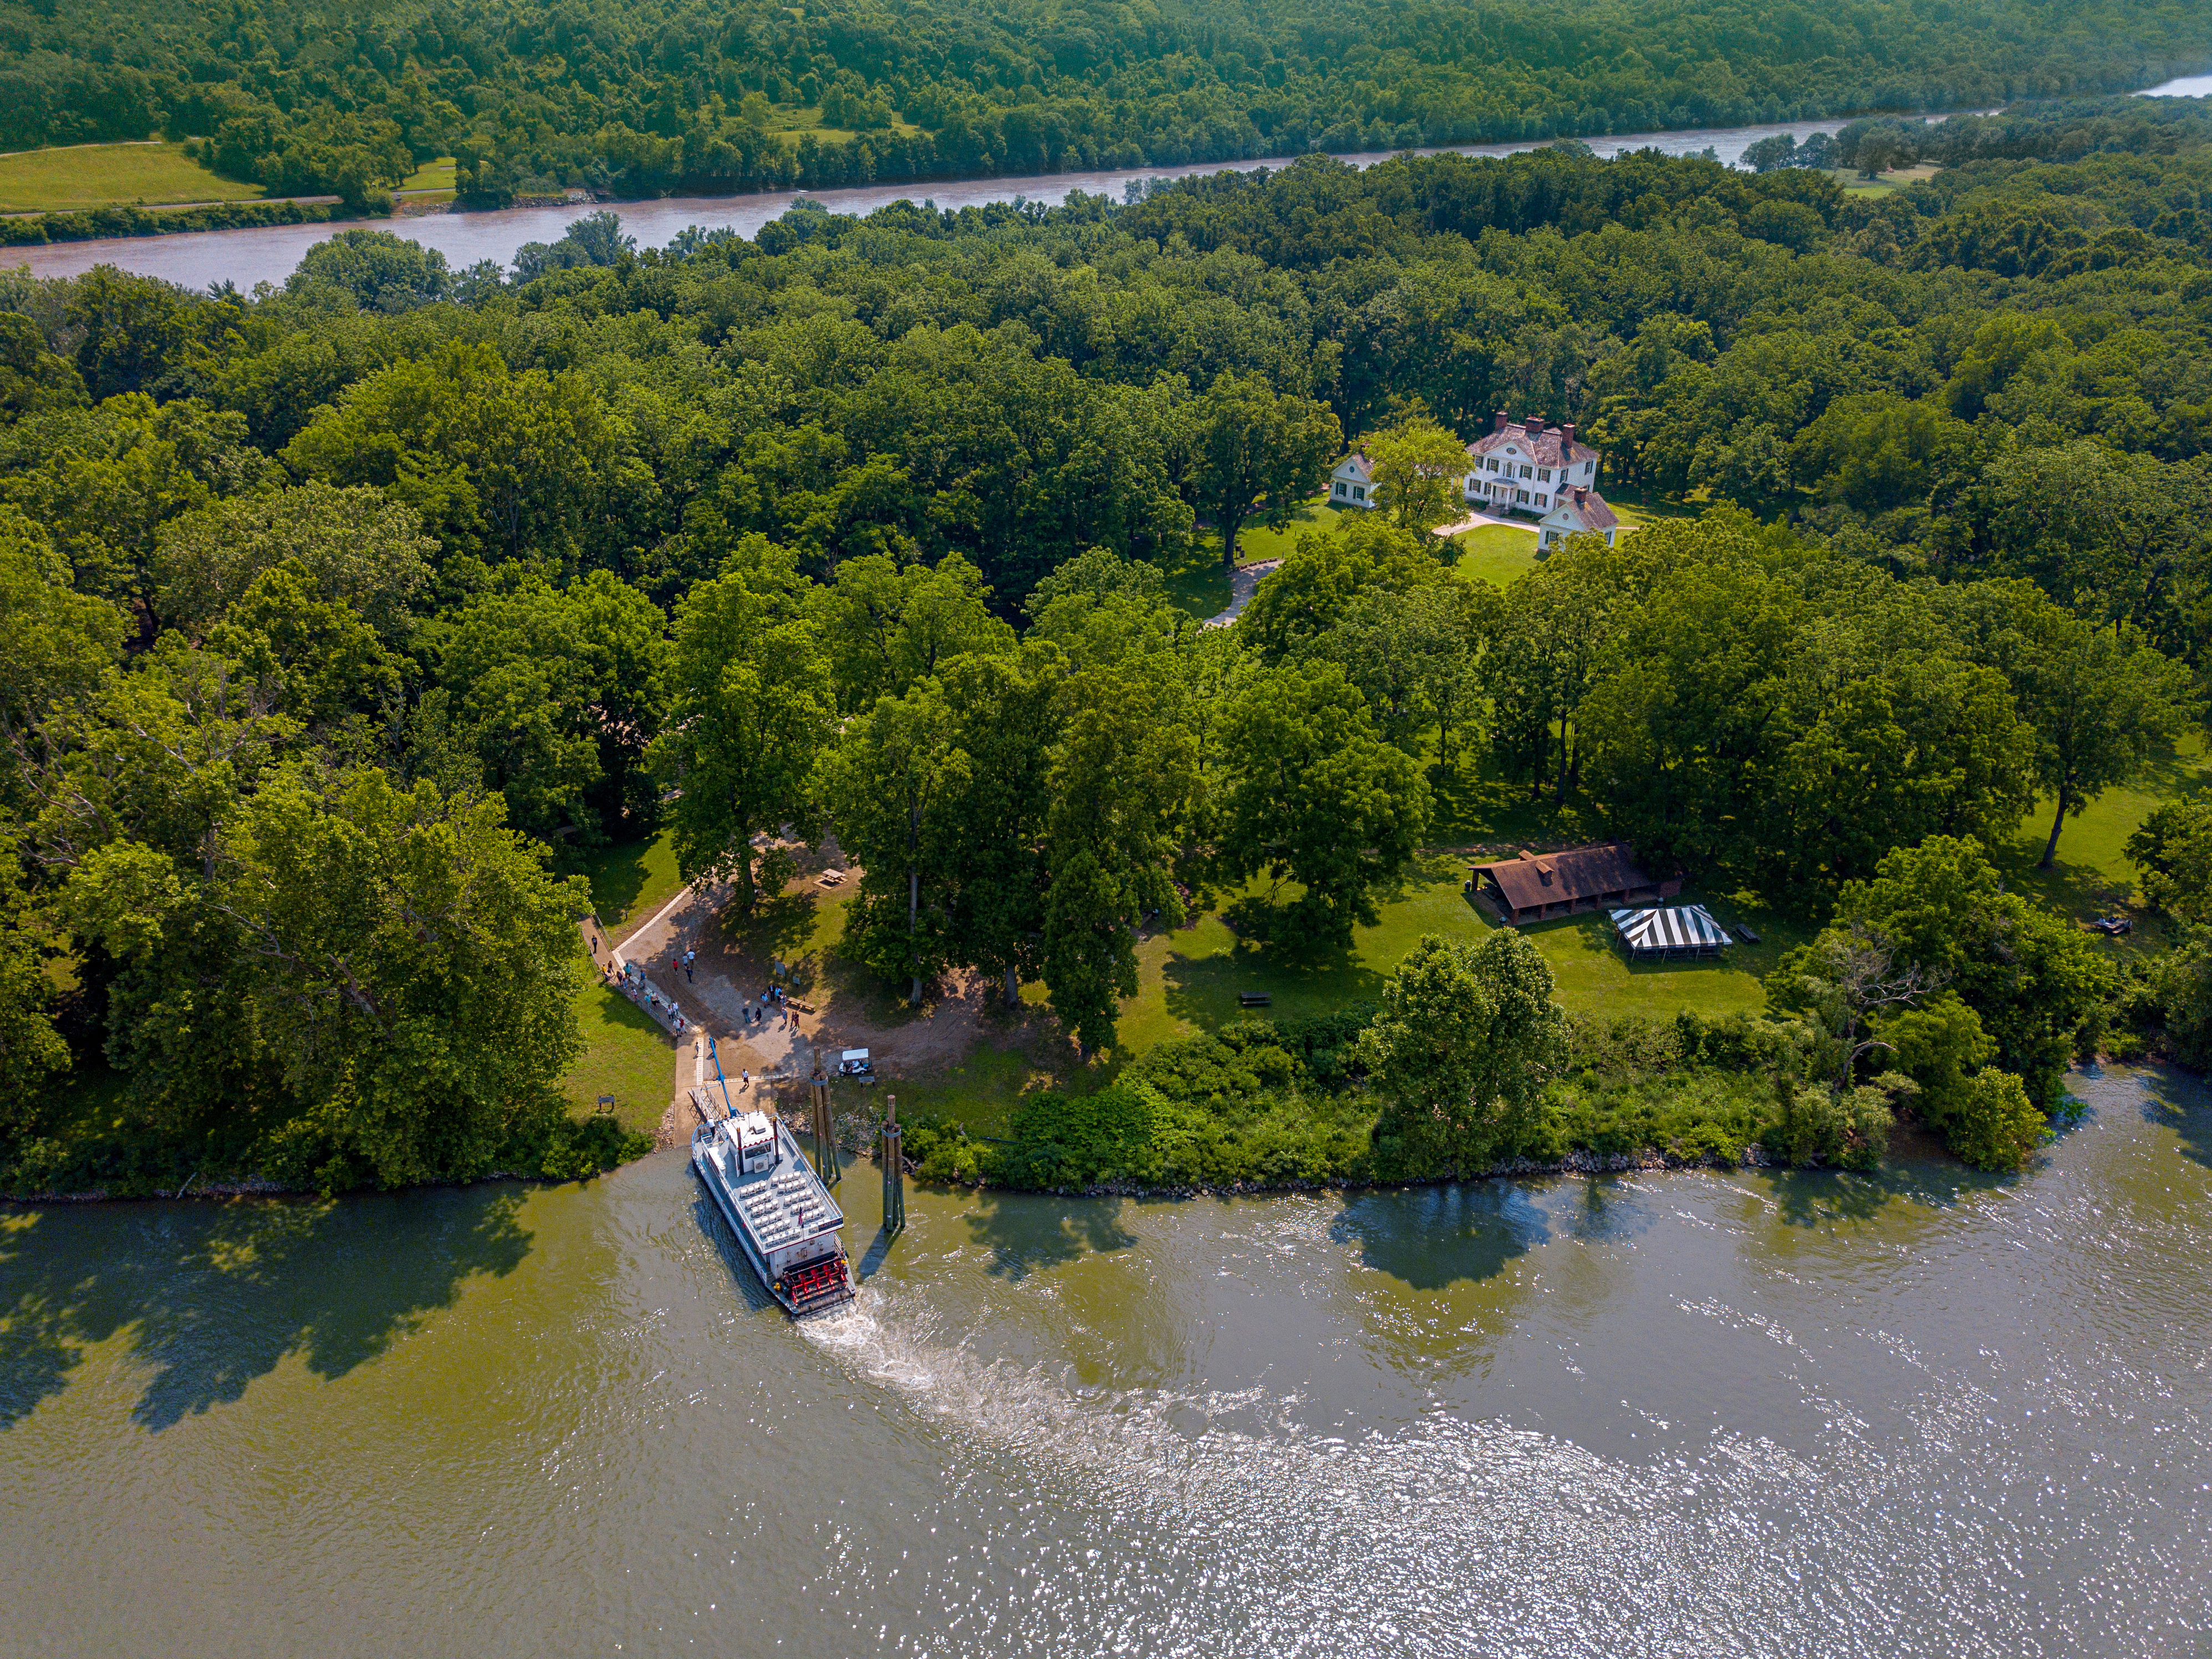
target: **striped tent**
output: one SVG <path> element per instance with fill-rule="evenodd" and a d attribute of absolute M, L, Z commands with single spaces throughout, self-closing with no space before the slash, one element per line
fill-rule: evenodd
<path fill-rule="evenodd" d="M 1613 910 L 1610 916 L 1623 945 L 1632 958 L 1668 959 L 1713 957 L 1732 942 L 1729 934 L 1701 905 Z"/>

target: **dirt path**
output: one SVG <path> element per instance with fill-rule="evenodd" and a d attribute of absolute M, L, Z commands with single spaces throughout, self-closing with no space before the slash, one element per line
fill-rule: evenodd
<path fill-rule="evenodd" d="M 1261 578 L 1280 566 L 1282 559 L 1274 558 L 1238 567 L 1231 574 L 1231 599 L 1227 608 L 1206 620 L 1202 626 L 1209 629 L 1227 627 L 1236 620 L 1250 601 Z"/>

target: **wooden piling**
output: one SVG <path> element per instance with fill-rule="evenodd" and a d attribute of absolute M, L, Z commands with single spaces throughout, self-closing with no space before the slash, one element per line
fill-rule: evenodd
<path fill-rule="evenodd" d="M 827 1185 L 835 1185 L 841 1182 L 842 1175 L 827 1079 L 818 1054 L 814 1056 L 813 1071 L 809 1081 L 812 1135 L 815 1140 L 817 1172 Z"/>
<path fill-rule="evenodd" d="M 902 1153 L 901 1134 L 896 1115 L 896 1096 L 886 1097 L 886 1115 L 879 1139 L 884 1184 L 884 1229 L 887 1236 L 902 1231 L 905 1224 Z"/>

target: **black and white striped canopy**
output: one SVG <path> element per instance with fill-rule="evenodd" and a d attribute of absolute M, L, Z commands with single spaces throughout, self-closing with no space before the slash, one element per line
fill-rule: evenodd
<path fill-rule="evenodd" d="M 1692 905 L 1669 908 L 1612 910 L 1611 920 L 1631 951 L 1716 948 L 1730 945 L 1730 938 L 1702 906 Z"/>

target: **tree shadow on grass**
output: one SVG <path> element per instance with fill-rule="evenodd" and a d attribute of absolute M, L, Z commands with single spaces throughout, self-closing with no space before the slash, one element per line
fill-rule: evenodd
<path fill-rule="evenodd" d="M 992 1254 L 987 1270 L 994 1276 L 1017 1280 L 1085 1255 L 1127 1249 L 1139 1242 L 1121 1224 L 1122 1200 L 1110 1198 L 1071 1200 L 997 1193 L 986 1188 L 977 1194 L 976 1206 L 965 1218 L 974 1241 L 988 1247 Z"/>
<path fill-rule="evenodd" d="M 654 842 L 648 839 L 596 850 L 581 857 L 578 868 L 589 882 L 595 912 L 611 928 L 628 915 L 651 878 L 646 859 Z"/>
<path fill-rule="evenodd" d="M 435 1312 L 453 1306 L 471 1276 L 509 1274 L 528 1255 L 532 1238 L 518 1222 L 526 1188 L 506 1182 L 460 1189 L 428 1189 L 331 1201 L 110 1205 L 75 1211 L 0 1211 L 0 1430 L 13 1425 L 64 1388 L 84 1347 L 125 1337 L 147 1376 L 131 1417 L 156 1433 L 216 1405 L 236 1401 L 252 1382 L 296 1352 L 317 1376 L 333 1379 L 379 1356 Z"/>
<path fill-rule="evenodd" d="M 1329 1225 L 1334 1240 L 1356 1250 L 1362 1265 L 1424 1291 L 1495 1278 L 1514 1260 L 1551 1237 L 1550 1220 L 1523 1185 L 1510 1181 L 1485 1181 L 1363 1194 L 1350 1199 Z"/>
<path fill-rule="evenodd" d="M 1163 966 L 1166 1006 L 1170 1014 L 1192 1025 L 1212 1030 L 1246 1016 L 1238 997 L 1247 992 L 1268 994 L 1273 1004 L 1251 1017 L 1282 1018 L 1331 1012 L 1350 1003 L 1376 1000 L 1381 994 L 1386 975 L 1363 963 L 1351 948 L 1334 945 L 1302 949 L 1281 944 L 1259 944 L 1240 938 L 1228 952 L 1192 957 L 1170 953 Z"/>
<path fill-rule="evenodd" d="M 760 896 L 750 915 L 739 913 L 733 905 L 721 913 L 719 929 L 728 945 L 766 961 L 771 958 L 785 961 L 793 969 L 795 981 L 802 973 L 809 982 L 819 966 L 820 951 L 812 948 L 818 926 L 817 899 L 814 894 L 799 890 Z"/>

